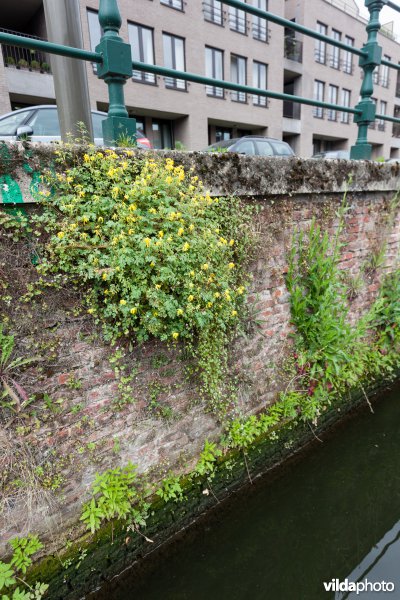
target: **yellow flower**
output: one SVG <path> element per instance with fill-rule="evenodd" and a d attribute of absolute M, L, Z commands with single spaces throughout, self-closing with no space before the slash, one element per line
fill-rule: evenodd
<path fill-rule="evenodd" d="M 179 228 L 178 232 L 178 236 L 181 236 L 184 232 L 184 228 L 180 227 L 182 228 Z"/>
<path fill-rule="evenodd" d="M 231 314 L 233 316 L 237 316 L 237 314 L 238 314 L 236 310 L 233 310 Z"/>
<path fill-rule="evenodd" d="M 174 166 L 174 161 L 172 159 L 168 159 L 166 160 L 166 164 L 165 166 L 166 170 L 171 171 L 173 170 Z"/>
<path fill-rule="evenodd" d="M 235 242 L 233 239 L 230 239 L 229 244 L 229 246 L 233 246 Z"/>
<path fill-rule="evenodd" d="M 214 295 L 217 299 L 218 298 L 220 297 L 220 293 L 219 292 L 215 292 Z"/>
<path fill-rule="evenodd" d="M 185 252 L 189 250 L 190 246 L 187 242 L 183 245 L 182 249 L 185 251 Z"/>
<path fill-rule="evenodd" d="M 137 308 L 133 307 L 135 308 L 131 308 L 130 313 L 133 315 L 135 315 L 137 311 Z"/>
<path fill-rule="evenodd" d="M 97 220 L 101 223 L 104 221 L 103 217 L 99 216 Z"/>
<path fill-rule="evenodd" d="M 85 214 L 82 219 L 83 223 L 87 223 L 89 220 L 89 219 Z"/>
<path fill-rule="evenodd" d="M 231 269 L 235 268 L 235 263 L 231 262 L 228 264 L 229 269 Z"/>
<path fill-rule="evenodd" d="M 190 271 L 189 275 L 190 273 L 190 276 L 194 277 L 195 275 L 195 273 L 192 269 L 192 271 Z"/>
<path fill-rule="evenodd" d="M 126 300 L 122 299 L 120 301 L 120 305 L 126 305 Z"/>
<path fill-rule="evenodd" d="M 149 213 L 154 214 L 158 213 L 157 212 L 157 210 L 153 207 L 152 206 L 149 210 Z"/>
<path fill-rule="evenodd" d="M 184 313 L 183 309 L 177 309 L 177 315 L 179 316 L 183 315 L 183 311 Z"/>
<path fill-rule="evenodd" d="M 129 208 L 130 211 L 136 211 L 137 209 L 137 205 L 134 203 L 130 205 Z"/>
<path fill-rule="evenodd" d="M 237 292 L 240 296 L 241 295 L 243 294 L 245 290 L 244 286 L 240 286 L 237 290 Z"/>
<path fill-rule="evenodd" d="M 143 240 L 147 248 L 148 247 L 151 245 L 151 239 L 147 237 L 148 238 L 146 238 Z"/>
<path fill-rule="evenodd" d="M 153 268 L 155 265 L 156 264 L 152 261 L 150 264 L 150 268 L 151 266 Z"/>
<path fill-rule="evenodd" d="M 107 273 L 103 273 L 102 275 L 102 279 L 105 280 L 107 280 Z"/>
<path fill-rule="evenodd" d="M 167 176 L 165 180 L 168 185 L 172 184 L 173 180 L 174 179 L 170 176 Z"/>
<path fill-rule="evenodd" d="M 161 239 L 162 237 L 163 239 L 164 233 L 163 231 L 159 231 L 158 235 Z"/>
<path fill-rule="evenodd" d="M 93 314 L 94 313 L 94 309 L 93 308 L 89 308 L 91 309 L 87 309 L 89 310 L 87 311 L 89 314 Z"/>
<path fill-rule="evenodd" d="M 83 156 L 85 162 L 87 162 L 91 159 L 90 158 L 88 154 L 84 154 L 84 158 Z"/>
<path fill-rule="evenodd" d="M 209 266 L 209 265 L 208 263 L 204 263 L 201 268 L 204 270 L 208 270 Z"/>
<path fill-rule="evenodd" d="M 194 225 L 192 224 L 189 225 L 189 230 L 192 231 L 194 230 Z"/>
<path fill-rule="evenodd" d="M 156 289 L 160 289 L 161 288 L 161 284 L 155 284 Z"/>
<path fill-rule="evenodd" d="M 211 308 L 212 306 L 212 302 L 208 302 L 207 305 L 208 308 Z"/>
<path fill-rule="evenodd" d="M 65 233 L 61 231 L 57 233 L 57 236 L 60 240 L 61 239 L 64 237 Z"/>
<path fill-rule="evenodd" d="M 179 337 L 179 333 L 177 332 L 173 332 L 172 335 L 173 338 L 176 339 Z"/>
<path fill-rule="evenodd" d="M 191 302 L 194 300 L 194 296 L 193 295 L 189 295 L 188 297 L 188 301 Z"/>

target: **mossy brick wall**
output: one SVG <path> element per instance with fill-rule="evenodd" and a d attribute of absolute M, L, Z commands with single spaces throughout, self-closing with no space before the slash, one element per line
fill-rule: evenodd
<path fill-rule="evenodd" d="M 43 360 L 21 374 L 21 384 L 39 399 L 34 420 L 14 422 L 13 442 L 23 448 L 44 472 L 38 479 L 41 489 L 31 497 L 28 507 L 25 494 L 11 500 L 0 519 L 0 554 L 4 552 L 8 538 L 34 531 L 47 540 L 47 550 L 63 547 L 66 538 L 78 538 L 83 530 L 78 520 L 82 504 L 96 472 L 131 461 L 155 478 L 160 478 L 171 468 L 182 473 L 191 468 L 206 438 L 215 439 L 221 435 L 220 425 L 200 399 L 196 385 L 185 376 L 185 356 L 179 347 L 171 348 L 155 341 L 127 351 L 123 361 L 127 374 L 134 373 L 132 402 L 117 410 L 114 403 L 120 394 L 118 377 L 110 360 L 115 349 L 106 345 L 89 315 L 75 312 L 82 299 L 71 290 L 49 291 L 46 297 L 26 305 L 18 304 L 18 297 L 26 291 L 26 282 L 35 279 L 35 267 L 31 264 L 29 242 L 5 246 L 0 230 L 0 274 L 13 283 L 8 309 L 18 328 L 18 350 L 27 355 L 41 353 Z M 383 274 L 393 268 L 399 252 L 399 211 L 395 199 L 400 174 L 398 165 L 347 161 L 284 160 L 223 154 L 165 152 L 157 155 L 172 157 L 187 168 L 193 167 L 211 193 L 217 195 L 235 194 L 260 207 L 253 220 L 258 239 L 248 267 L 253 273 L 245 333 L 236 340 L 231 350 L 231 368 L 238 381 L 240 411 L 244 414 L 260 411 L 275 400 L 286 384 L 282 364 L 290 348 L 290 312 L 285 280 L 287 253 L 295 228 L 306 228 L 313 216 L 333 236 L 337 226 L 336 215 L 347 187 L 349 208 L 343 238 L 346 243 L 341 264 L 352 291 L 350 299 L 351 318 L 356 319 L 375 297 Z M 53 163 L 53 148 L 20 144 L 0 147 L 0 173 L 4 204 L 14 208 L 9 192 L 11 185 L 27 212 L 40 209 L 36 203 L 41 171 Z"/>

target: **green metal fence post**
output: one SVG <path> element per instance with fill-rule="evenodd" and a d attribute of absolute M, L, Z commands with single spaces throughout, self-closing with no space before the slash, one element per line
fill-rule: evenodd
<path fill-rule="evenodd" d="M 368 9 L 370 14 L 369 22 L 366 28 L 368 35 L 367 42 L 362 49 L 366 55 L 359 58 L 359 64 L 362 68 L 364 73 L 364 77 L 360 91 L 361 99 L 356 108 L 361 110 L 361 113 L 355 115 L 355 121 L 358 125 L 358 137 L 355 145 L 351 147 L 350 158 L 355 159 L 371 159 L 372 146 L 368 141 L 368 127 L 370 123 L 375 121 L 376 111 L 376 107 L 371 97 L 373 92 L 373 72 L 375 68 L 381 64 L 382 50 L 377 41 L 377 34 L 381 26 L 379 18 L 381 9 L 388 2 L 385 0 L 365 0 L 365 5 Z"/>
<path fill-rule="evenodd" d="M 108 86 L 109 98 L 109 106 L 108 117 L 102 122 L 104 143 L 111 146 L 116 145 L 119 139 L 127 136 L 135 140 L 136 128 L 136 120 L 129 117 L 125 104 L 123 87 L 127 80 L 132 74 L 132 67 L 131 48 L 129 44 L 125 43 L 119 35 L 119 30 L 122 23 L 117 0 L 100 0 L 99 11 L 99 20 L 103 33 L 101 40 L 95 51 L 102 55 L 103 61 L 97 68 L 97 74 L 99 78 L 104 80 Z"/>

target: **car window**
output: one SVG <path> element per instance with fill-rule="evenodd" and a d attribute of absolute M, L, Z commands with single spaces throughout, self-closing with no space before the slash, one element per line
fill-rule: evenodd
<path fill-rule="evenodd" d="M 277 141 L 275 141 L 272 143 L 275 155 L 282 156 L 291 156 L 294 154 L 293 153 L 290 147 L 285 143 Z"/>
<path fill-rule="evenodd" d="M 273 156 L 274 154 L 271 144 L 269 143 L 270 142 L 257 140 L 256 144 L 257 146 L 257 154 L 263 156 Z"/>
<path fill-rule="evenodd" d="M 92 113 L 92 118 L 93 134 L 94 138 L 103 138 L 102 123 L 103 121 L 106 117 L 106 115 L 101 115 L 96 113 Z"/>
<path fill-rule="evenodd" d="M 12 115 L 0 120 L 0 135 L 15 135 L 18 127 L 22 125 L 27 118 L 33 111 L 24 111 L 22 112 L 16 113 Z"/>
<path fill-rule="evenodd" d="M 234 149 L 235 152 L 243 153 L 247 155 L 253 155 L 255 154 L 255 150 L 254 145 L 252 141 L 247 140 L 238 144 Z"/>
<path fill-rule="evenodd" d="M 29 123 L 33 130 L 33 136 L 60 136 L 60 128 L 58 116 L 57 109 L 53 108 L 38 110 L 34 117 L 33 117 Z"/>

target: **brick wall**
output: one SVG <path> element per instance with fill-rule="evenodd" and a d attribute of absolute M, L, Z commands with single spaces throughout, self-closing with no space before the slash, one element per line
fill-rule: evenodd
<path fill-rule="evenodd" d="M 44 360 L 22 374 L 21 384 L 39 397 L 34 421 L 25 426 L 23 420 L 13 423 L 13 443 L 21 445 L 49 478 L 44 490 L 33 498 L 28 512 L 25 494 L 9 503 L 0 520 L 0 552 L 9 537 L 34 530 L 48 537 L 53 548 L 63 544 L 62 533 L 69 532 L 77 521 L 82 503 L 95 472 L 131 461 L 142 471 L 150 471 L 156 479 L 172 468 L 182 471 L 189 469 L 205 440 L 217 438 L 221 432 L 220 426 L 201 401 L 195 384 L 187 379 L 180 349 L 170 349 L 156 341 L 125 351 L 126 374 L 134 373 L 132 402 L 116 411 L 115 402 L 119 395 L 118 382 L 110 358 L 114 350 L 104 344 L 89 316 L 74 316 L 73 308 L 81 301 L 75 294 L 62 290 L 48 295 L 43 303 L 23 308 L 17 316 L 22 337 L 18 345 L 29 355 L 39 350 Z M 382 275 L 393 267 L 399 252 L 399 212 L 388 219 L 389 202 L 394 196 L 398 180 L 397 167 L 370 163 L 263 160 L 246 157 L 174 154 L 175 158 L 193 166 L 215 193 L 238 192 L 250 202 L 257 202 L 261 209 L 253 221 L 258 237 L 253 259 L 249 265 L 253 278 L 249 297 L 250 317 L 245 327 L 245 335 L 238 338 L 231 349 L 231 367 L 239 382 L 238 409 L 244 414 L 257 412 L 273 401 L 287 384 L 281 366 L 290 346 L 290 314 L 288 293 L 285 286 L 286 258 L 294 229 L 307 227 L 314 216 L 333 237 L 337 226 L 336 213 L 341 203 L 346 180 L 351 170 L 353 177 L 349 192 L 341 267 L 349 281 L 361 276 L 361 284 L 349 301 L 353 320 L 374 300 Z M 2 269 L 12 280 L 16 293 L 20 293 L 27 270 L 35 270 L 20 248 L 16 259 L 10 259 L 11 250 L 0 245 Z M 387 244 L 384 262 L 377 270 L 366 268 L 383 243 Z M 13 175 L 25 190 L 27 172 L 19 168 Z M 44 162 L 45 152 L 41 148 L 40 165 Z M 0 429 L 0 447 L 6 433 Z"/>

